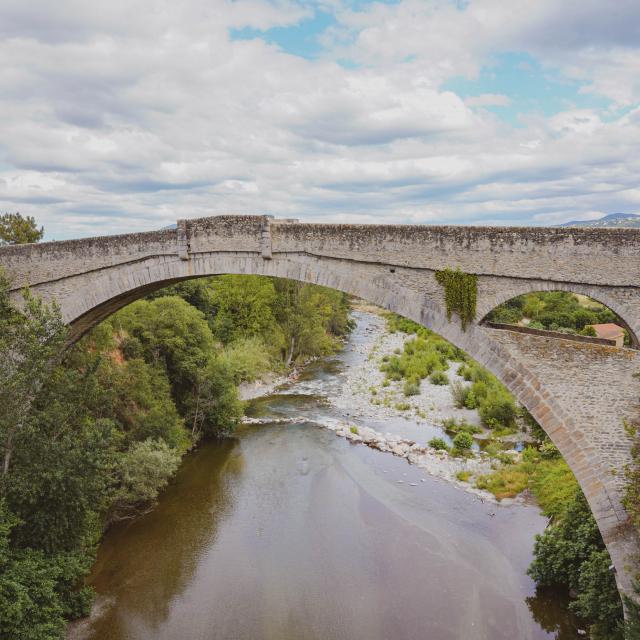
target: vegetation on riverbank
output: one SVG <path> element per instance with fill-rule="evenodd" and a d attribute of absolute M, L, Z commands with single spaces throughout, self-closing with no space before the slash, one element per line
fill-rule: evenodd
<path fill-rule="evenodd" d="M 570 607 L 590 628 L 590 635 L 595 640 L 617 640 L 623 638 L 622 608 L 613 573 L 610 569 L 611 562 L 592 514 L 574 476 L 556 448 L 533 419 L 513 398 L 495 377 L 435 334 L 408 320 L 389 314 L 388 324 L 390 331 L 400 331 L 417 337 L 406 340 L 404 349 L 398 354 L 383 359 L 382 369 L 390 380 L 405 380 L 417 385 L 432 371 L 447 371 L 450 361 L 461 362 L 457 372 L 467 383 L 455 382 L 450 386 L 457 407 L 478 410 L 484 426 L 490 429 L 491 438 L 482 442 L 483 455 L 490 457 L 494 471 L 476 477 L 466 469 L 455 474 L 458 481 L 473 483 L 479 488 L 490 492 L 499 499 L 510 498 L 528 490 L 535 496 L 543 513 L 550 518 L 550 525 L 544 533 L 536 538 L 534 557 L 529 572 L 539 586 L 564 587 L 573 597 Z M 449 419 L 442 424 L 449 433 L 455 435 L 454 446 L 450 448 L 442 438 L 433 438 L 428 444 L 435 450 L 450 450 L 451 455 L 460 455 L 469 450 L 457 442 L 461 435 L 469 439 L 482 430 L 477 426 L 464 421 Z M 533 442 L 519 454 L 506 451 L 501 437 L 514 432 L 518 428 L 527 428 Z M 640 493 L 638 472 L 632 475 L 636 494 Z M 637 494 L 630 495 L 630 500 L 637 504 Z M 640 458 L 640 444 L 636 452 Z"/>
<path fill-rule="evenodd" d="M 551 291 L 547 292 L 533 292 L 515 297 L 498 306 L 487 316 L 487 320 L 497 323 L 526 325 L 531 328 L 542 329 L 571 334 L 594 336 L 595 332 L 590 325 L 602 323 L 616 323 L 623 327 L 624 324 L 613 311 L 602 304 L 589 298 L 562 291 Z M 629 344 L 629 336 L 625 333 L 625 343 Z"/>
<path fill-rule="evenodd" d="M 263 278 L 225 276 L 180 284 L 132 304 L 102 323 L 60 359 L 58 355 L 67 335 L 58 310 L 26 295 L 24 312 L 18 312 L 9 301 L 7 279 L 0 277 L 0 444 L 4 461 L 0 481 L 0 637 L 35 640 L 63 639 L 67 621 L 87 614 L 93 595 L 84 585 L 101 534 L 110 521 L 134 517 L 149 508 L 179 466 L 181 456 L 201 438 L 223 435 L 232 430 L 243 413 L 236 386 L 239 382 L 336 349 L 349 326 L 348 302 L 343 294 L 314 286 Z"/>
<path fill-rule="evenodd" d="M 451 388 L 455 404 L 458 408 L 477 409 L 485 426 L 494 431 L 494 435 L 503 435 L 515 432 L 517 418 L 524 414 L 502 384 L 491 374 L 472 360 L 462 351 L 434 332 L 412 321 L 394 314 L 387 314 L 387 325 L 390 332 L 399 331 L 416 337 L 405 342 L 401 353 L 383 357 L 381 367 L 388 381 L 397 381 L 404 380 L 404 395 L 409 396 L 419 393 L 421 381 L 428 378 L 432 384 L 449 384 L 448 376 L 444 382 L 451 361 L 461 363 L 457 373 L 471 384 L 466 385 L 459 382 L 451 382 Z M 453 432 L 468 430 L 454 423 L 444 424 L 445 428 Z"/>

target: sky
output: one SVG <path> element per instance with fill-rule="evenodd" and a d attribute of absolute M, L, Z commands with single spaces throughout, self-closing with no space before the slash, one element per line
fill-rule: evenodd
<path fill-rule="evenodd" d="M 640 213 L 640 0 L 387 0 L 108 0 L 0 0 L 0 212 L 19 211 L 45 226 L 47 240 L 157 229 L 184 218 L 236 213 L 273 215 L 317 222 L 512 225 L 550 225 L 574 219 L 593 219 L 612 212 Z"/>

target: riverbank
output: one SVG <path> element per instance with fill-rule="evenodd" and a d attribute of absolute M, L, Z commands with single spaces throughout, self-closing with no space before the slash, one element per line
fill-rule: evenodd
<path fill-rule="evenodd" d="M 512 448 L 512 443 L 527 437 L 524 433 L 512 434 L 500 442 L 500 459 L 494 455 L 496 447 L 485 452 L 479 445 L 493 438 L 493 433 L 484 427 L 477 410 L 456 407 L 450 384 L 433 384 L 427 379 L 422 380 L 418 393 L 407 397 L 403 394 L 403 381 L 389 381 L 381 369 L 383 362 L 393 355 L 403 351 L 405 343 L 416 337 L 400 331 L 390 332 L 383 310 L 369 305 L 354 309 L 355 328 L 346 348 L 333 384 L 304 381 L 304 368 L 286 378 L 268 379 L 253 385 L 250 390 L 253 399 L 275 394 L 302 394 L 320 396 L 334 412 L 322 412 L 322 417 L 305 415 L 281 417 L 251 415 L 242 419 L 245 424 L 280 423 L 303 421 L 314 423 L 355 444 L 362 444 L 387 454 L 402 458 L 430 475 L 444 480 L 488 502 L 498 502 L 493 493 L 476 486 L 477 479 L 491 473 L 502 466 L 505 459 L 512 463 L 520 460 L 520 453 Z M 453 455 L 447 451 L 430 445 L 430 441 L 435 437 L 451 447 L 452 437 L 443 424 L 452 420 L 459 424 L 471 425 L 476 432 L 472 450 Z M 467 385 L 458 372 L 463 363 L 451 361 L 446 373 L 449 383 Z M 525 495 L 501 499 L 502 504 L 527 501 Z"/>

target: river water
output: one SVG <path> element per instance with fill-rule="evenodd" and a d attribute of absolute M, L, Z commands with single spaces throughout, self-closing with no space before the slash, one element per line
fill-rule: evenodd
<path fill-rule="evenodd" d="M 362 361 L 362 345 L 371 339 L 367 314 L 359 314 L 357 327 L 342 353 L 310 365 L 300 380 L 271 395 L 252 402 L 251 415 L 292 421 L 242 426 L 231 439 L 205 445 L 187 457 L 176 478 L 153 511 L 135 521 L 113 527 L 105 537 L 90 581 L 99 595 L 91 618 L 70 631 L 70 637 L 97 640 L 533 640 L 545 638 L 572 640 L 579 637 L 562 600 L 554 593 L 538 594 L 525 572 L 531 558 L 534 535 L 544 530 L 545 522 L 534 505 L 496 506 L 409 465 L 405 460 L 346 441 L 318 425 L 341 416 L 326 398 L 338 392 L 344 370 Z M 417 427 L 402 418 L 384 429 L 415 432 Z M 426 440 L 439 428 L 430 427 Z"/>

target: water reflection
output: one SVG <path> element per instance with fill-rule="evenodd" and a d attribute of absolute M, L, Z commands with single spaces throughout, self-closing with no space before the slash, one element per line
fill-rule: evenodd
<path fill-rule="evenodd" d="M 553 634 L 554 640 L 572 640 L 578 637 L 578 629 L 585 629 L 585 625 L 576 617 L 568 611 L 569 597 L 559 589 L 549 588 L 537 588 L 534 596 L 527 598 L 526 603 L 534 619 L 543 630 Z"/>
<path fill-rule="evenodd" d="M 98 607 L 104 614 L 90 624 L 90 634 L 82 626 L 72 637 L 113 638 L 129 638 L 133 627 L 148 629 L 148 633 L 133 636 L 153 638 L 167 619 L 173 601 L 185 588 L 210 545 L 215 544 L 219 523 L 227 517 L 235 505 L 230 496 L 242 473 L 244 464 L 237 440 L 231 438 L 213 446 L 205 447 L 186 458 L 175 480 L 164 493 L 156 509 L 139 519 L 113 526 L 104 539 L 90 581 L 99 594 Z"/>

